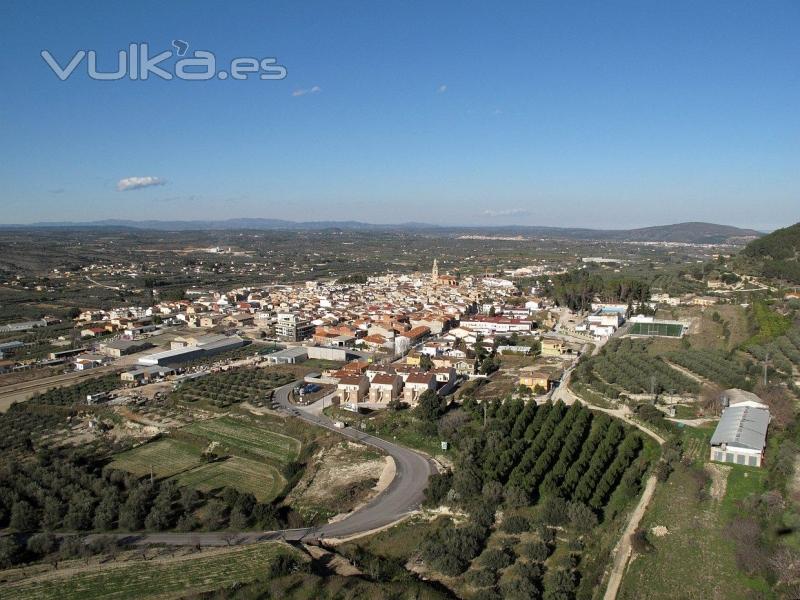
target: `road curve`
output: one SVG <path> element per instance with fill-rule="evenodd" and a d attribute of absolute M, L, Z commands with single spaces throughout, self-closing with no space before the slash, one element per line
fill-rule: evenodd
<path fill-rule="evenodd" d="M 342 538 L 369 531 L 391 524 L 417 508 L 421 504 L 429 476 L 436 472 L 433 462 L 421 454 L 379 438 L 348 427 L 340 429 L 333 426 L 333 422 L 323 415 L 314 415 L 290 404 L 289 397 L 294 383 L 275 390 L 275 399 L 282 409 L 309 423 L 329 429 L 351 439 L 377 448 L 385 452 L 394 459 L 396 470 L 395 476 L 388 487 L 362 508 L 340 521 L 324 525 L 312 530 L 314 537 L 331 538 Z"/>
<path fill-rule="evenodd" d="M 252 531 L 240 532 L 206 532 L 184 533 L 175 532 L 111 534 L 122 543 L 138 545 L 153 544 L 185 546 L 217 546 L 254 543 L 267 540 L 308 541 L 323 539 L 347 538 L 381 528 L 398 521 L 420 506 L 429 476 L 437 471 L 432 460 L 417 452 L 350 428 L 336 428 L 331 420 L 323 415 L 314 415 L 290 403 L 289 398 L 295 382 L 275 390 L 275 400 L 282 410 L 311 424 L 326 428 L 353 440 L 378 448 L 392 457 L 396 468 L 395 476 L 389 485 L 366 505 L 339 521 L 314 527 L 263 532 Z M 90 540 L 100 535 L 96 534 L 89 536 Z"/>

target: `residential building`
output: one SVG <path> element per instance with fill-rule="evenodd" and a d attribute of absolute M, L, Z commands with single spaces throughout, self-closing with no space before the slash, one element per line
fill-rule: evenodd
<path fill-rule="evenodd" d="M 363 401 L 366 396 L 370 386 L 369 380 L 365 375 L 357 374 L 348 374 L 338 379 L 337 390 L 341 404 L 356 408 L 359 403 Z"/>
<path fill-rule="evenodd" d="M 382 373 L 374 376 L 369 387 L 369 401 L 372 403 L 381 403 L 386 404 L 399 398 L 400 391 L 403 385 L 402 378 L 396 374 Z"/>
<path fill-rule="evenodd" d="M 434 374 L 430 372 L 422 373 L 418 372 L 409 374 L 405 380 L 404 395 L 403 394 L 404 401 L 413 407 L 418 404 L 420 396 L 428 390 L 432 391 L 436 391 L 436 378 Z"/>
<path fill-rule="evenodd" d="M 275 325 L 275 332 L 278 337 L 290 341 L 300 341 L 312 337 L 314 333 L 315 327 L 311 322 L 292 313 L 279 313 L 277 321 Z"/>

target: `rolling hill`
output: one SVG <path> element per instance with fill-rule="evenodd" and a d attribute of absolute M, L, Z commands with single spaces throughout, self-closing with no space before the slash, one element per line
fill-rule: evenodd
<path fill-rule="evenodd" d="M 235 218 L 224 220 L 169 221 L 153 220 L 138 221 L 128 220 L 107 220 L 87 222 L 45 222 L 26 225 L 0 225 L 0 229 L 5 228 L 120 228 L 168 231 L 225 230 L 328 230 L 401 231 L 442 235 L 510 235 L 541 238 L 555 238 L 573 240 L 597 240 L 715 244 L 728 243 L 743 244 L 764 235 L 758 231 L 730 226 L 699 222 L 691 222 L 634 229 L 623 229 L 619 230 L 536 226 L 442 226 L 422 223 L 376 224 L 354 221 L 306 221 L 302 222 L 265 218 Z"/>
<path fill-rule="evenodd" d="M 800 285 L 800 222 L 791 226 L 777 230 L 749 243 L 742 251 L 740 255 L 748 271 L 761 276 L 784 280 Z"/>

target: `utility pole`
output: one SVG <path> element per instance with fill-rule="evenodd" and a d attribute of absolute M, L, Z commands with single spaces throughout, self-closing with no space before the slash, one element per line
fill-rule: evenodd
<path fill-rule="evenodd" d="M 764 361 L 764 368 L 763 375 L 764 381 L 763 381 L 765 388 L 768 384 L 768 373 L 769 357 L 770 357 L 769 353 L 766 353 Z"/>

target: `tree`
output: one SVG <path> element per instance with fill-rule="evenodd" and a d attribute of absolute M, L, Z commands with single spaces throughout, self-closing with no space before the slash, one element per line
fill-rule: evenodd
<path fill-rule="evenodd" d="M 470 421 L 470 417 L 462 410 L 455 410 L 446 414 L 439 420 L 438 427 L 438 432 L 442 440 L 451 440 L 456 438 L 459 433 Z"/>
<path fill-rule="evenodd" d="M 522 549 L 521 556 L 525 557 L 534 562 L 543 563 L 550 556 L 551 548 L 548 544 L 540 540 L 534 540 L 536 541 L 529 542 L 523 545 Z"/>
<path fill-rule="evenodd" d="M 453 477 L 453 488 L 460 498 L 462 503 L 481 494 L 483 485 L 482 474 L 478 466 L 474 462 L 471 462 L 461 465 L 457 468 Z"/>
<path fill-rule="evenodd" d="M 453 476 L 451 471 L 446 471 L 443 473 L 437 473 L 430 476 L 428 480 L 428 484 L 424 492 L 425 496 L 425 504 L 428 506 L 439 506 L 445 499 L 452 486 Z"/>
<path fill-rule="evenodd" d="M 19 500 L 13 504 L 11 512 L 10 527 L 19 531 L 30 531 L 36 529 L 39 522 L 36 512 L 31 504 L 24 500 Z"/>
<path fill-rule="evenodd" d="M 428 371 L 434 368 L 434 365 L 431 357 L 426 353 L 422 353 L 420 356 L 420 368 L 425 371 Z"/>
<path fill-rule="evenodd" d="M 419 402 L 415 410 L 415 415 L 422 420 L 427 421 L 434 421 L 444 414 L 446 407 L 444 400 L 433 390 L 427 390 L 419 397 Z"/>
<path fill-rule="evenodd" d="M 569 504 L 568 509 L 568 517 L 570 525 L 576 532 L 583 534 L 590 532 L 598 523 L 597 517 L 593 511 L 587 506 L 581 503 L 574 502 Z"/>
<path fill-rule="evenodd" d="M 29 552 L 39 556 L 45 556 L 55 551 L 58 547 L 58 543 L 54 535 L 49 532 L 33 534 L 28 540 L 26 546 Z"/>
<path fill-rule="evenodd" d="M 529 531 L 531 526 L 530 521 L 525 517 L 521 515 L 510 515 L 505 518 L 502 523 L 502 530 L 507 533 L 516 534 L 523 533 Z"/>
<path fill-rule="evenodd" d="M 41 523 L 42 528 L 46 530 L 53 530 L 57 529 L 61 526 L 65 510 L 63 503 L 55 497 L 47 497 L 44 502 Z"/>
<path fill-rule="evenodd" d="M 7 536 L 0 537 L 0 568 L 8 568 L 16 564 L 22 560 L 23 554 L 23 549 L 14 536 L 7 535 Z"/>
<path fill-rule="evenodd" d="M 480 561 L 483 566 L 488 569 L 495 572 L 509 566 L 514 563 L 515 558 L 516 558 L 511 548 L 497 548 L 484 551 L 480 557 Z"/>
<path fill-rule="evenodd" d="M 207 505 L 207 509 L 204 519 L 205 525 L 212 530 L 217 530 L 224 526 L 226 519 L 227 508 L 224 502 L 217 500 L 211 500 Z"/>

